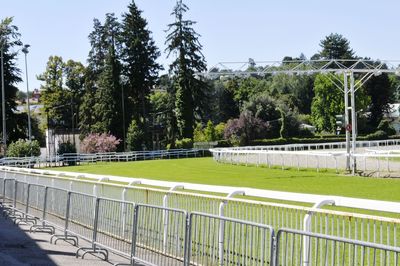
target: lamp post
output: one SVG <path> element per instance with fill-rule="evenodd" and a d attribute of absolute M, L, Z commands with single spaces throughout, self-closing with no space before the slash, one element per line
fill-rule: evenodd
<path fill-rule="evenodd" d="M 3 134 L 4 156 L 6 153 L 7 143 L 6 124 L 5 104 L 5 94 L 4 75 L 4 40 L 1 35 L 0 38 L 0 53 L 1 63 L 0 61 L 1 67 L 1 71 L 0 76 L 1 74 L 1 80 L 2 104 L 2 124 Z"/>
<path fill-rule="evenodd" d="M 121 75 L 120 79 L 121 87 L 121 95 L 122 109 L 123 127 L 123 138 L 124 146 L 124 150 L 125 152 L 127 148 L 126 141 L 126 136 L 125 119 L 125 104 L 124 89 L 124 85 L 128 82 L 128 78 L 126 76 L 122 75 Z"/>
<path fill-rule="evenodd" d="M 28 49 L 30 46 L 29 44 L 25 44 L 23 48 L 22 47 L 22 51 L 25 55 L 25 68 L 26 78 L 27 96 L 27 100 L 28 118 L 28 136 L 30 142 L 32 140 L 31 127 L 31 116 L 30 109 L 29 90 L 28 76 L 27 59 L 27 54 L 29 53 Z"/>

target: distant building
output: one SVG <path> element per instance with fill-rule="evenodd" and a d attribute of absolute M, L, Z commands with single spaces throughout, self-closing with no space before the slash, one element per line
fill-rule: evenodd
<path fill-rule="evenodd" d="M 34 89 L 32 92 L 32 96 L 31 101 L 34 102 L 39 102 L 41 94 L 39 90 L 38 89 Z"/>

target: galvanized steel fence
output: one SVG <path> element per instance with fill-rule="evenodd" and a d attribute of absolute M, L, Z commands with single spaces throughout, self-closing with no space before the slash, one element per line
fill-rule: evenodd
<path fill-rule="evenodd" d="M 117 192 L 104 185 L 91 186 L 84 182 L 93 193 L 89 194 L 29 182 L 25 180 L 38 181 L 42 180 L 34 176 L 24 177 L 24 181 L 17 180 L 22 177 L 14 173 L 11 178 L 6 177 L 0 178 L 1 205 L 4 213 L 18 222 L 32 223 L 31 231 L 45 231 L 53 234 L 51 241 L 55 243 L 59 240 L 71 241 L 74 245 L 79 245 L 79 239 L 84 239 L 89 244 L 78 249 L 77 254 L 83 257 L 88 253 L 100 254 L 107 260 L 109 250 L 132 261 L 139 261 L 157 265 L 274 265 L 301 265 L 337 265 L 339 261 L 348 260 L 363 261 L 365 265 L 398 265 L 399 247 L 399 220 L 394 219 L 318 209 L 289 205 L 248 201 L 243 202 L 237 199 L 184 193 L 172 190 L 167 192 L 155 189 L 133 188 L 123 191 L 126 199 L 134 198 L 138 201 L 129 201 L 104 197 L 107 192 Z M 66 179 L 57 179 L 47 183 L 68 187 L 72 184 Z M 55 228 L 61 230 L 62 234 L 55 234 Z M 290 230 L 279 231 L 283 227 L 290 227 Z M 275 241 L 274 234 L 277 229 L 279 232 Z M 318 205 L 332 203 L 326 200 Z M 151 201 L 159 206 L 149 205 Z M 86 186 L 71 186 L 81 188 Z"/>
<path fill-rule="evenodd" d="M 236 190 L 226 197 L 208 195 L 178 191 L 179 186 L 173 188 L 168 191 L 157 189 L 135 186 L 131 184 L 127 186 L 101 182 L 96 182 L 62 176 L 43 175 L 26 172 L 7 172 L 7 175 L 20 181 L 29 182 L 40 185 L 58 188 L 47 188 L 54 193 L 49 193 L 48 200 L 53 203 L 46 208 L 64 208 L 65 204 L 55 204 L 52 198 L 56 189 L 68 190 L 93 196 L 128 202 L 158 206 L 166 208 L 181 209 L 187 212 L 199 212 L 252 222 L 271 225 L 276 230 L 283 227 L 314 232 L 363 241 L 396 246 L 400 245 L 400 219 L 332 210 L 320 209 L 324 205 L 340 205 L 340 202 L 336 202 L 328 197 L 324 200 L 318 202 L 314 208 L 268 202 L 264 202 L 233 197 L 238 194 L 244 194 Z M 58 200 L 65 200 L 65 192 L 60 192 Z M 390 202 L 377 202 L 386 206 L 381 206 L 383 211 Z M 66 210 L 57 210 L 59 215 L 51 218 L 56 219 L 61 216 L 61 212 Z M 349 199 L 354 203 L 358 199 Z M 13 195 L 8 194 L 8 198 L 12 198 Z M 7 181 L 4 186 L 10 186 Z"/>
<path fill-rule="evenodd" d="M 276 242 L 275 265 L 311 265 L 399 265 L 400 257 L 400 248 L 354 240 L 301 231 L 289 229 L 281 229 L 277 231 Z"/>

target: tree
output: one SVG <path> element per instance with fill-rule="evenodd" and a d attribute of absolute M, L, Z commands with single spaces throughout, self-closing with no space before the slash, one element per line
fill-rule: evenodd
<path fill-rule="evenodd" d="M 382 119 L 385 112 L 388 112 L 390 108 L 389 104 L 393 98 L 393 88 L 391 85 L 390 79 L 386 73 L 381 74 L 383 75 L 377 76 L 373 76 L 365 83 L 366 93 L 370 96 L 371 102 L 368 109 L 370 113 L 369 121 L 371 126 L 375 128 L 379 123 Z"/>
<path fill-rule="evenodd" d="M 66 129 L 67 128 L 71 128 L 72 124 L 71 119 L 71 103 L 72 95 L 70 91 L 65 88 L 63 78 L 65 64 L 61 56 L 50 56 L 45 71 L 36 78 L 43 82 L 41 89 L 42 93 L 41 98 L 49 123 L 48 128 L 53 128 L 57 127 Z"/>
<path fill-rule="evenodd" d="M 168 25 L 168 29 L 169 33 L 166 40 L 168 57 L 172 52 L 177 56 L 170 66 L 170 72 L 174 74 L 175 98 L 175 113 L 179 135 L 184 138 L 192 138 L 195 121 L 195 113 L 201 114 L 201 108 L 205 94 L 206 84 L 201 80 L 194 77 L 195 72 L 201 72 L 206 70 L 206 65 L 204 57 L 201 52 L 202 46 L 198 39 L 200 35 L 196 33 L 192 26 L 196 23 L 190 20 L 184 20 L 183 15 L 189 8 L 180 0 L 178 0 L 171 15 L 175 16 L 175 22 Z"/>
<path fill-rule="evenodd" d="M 166 74 L 160 77 L 158 81 L 154 91 L 150 94 L 151 114 L 153 123 L 153 129 L 155 129 L 154 127 L 158 127 L 159 138 L 160 138 L 162 144 L 166 147 L 169 142 L 171 148 L 174 148 L 174 140 L 176 139 L 177 131 L 176 119 L 174 114 L 175 98 L 175 90 L 172 79 Z"/>
<path fill-rule="evenodd" d="M 83 99 L 82 109 L 80 113 L 81 117 L 80 127 L 83 133 L 97 132 L 99 133 L 110 132 L 118 138 L 121 138 L 123 134 L 122 130 L 121 101 L 121 91 L 120 80 L 121 68 L 120 57 L 121 45 L 120 41 L 121 27 L 114 14 L 106 14 L 106 18 L 103 26 L 96 18 L 94 21 L 94 29 L 89 36 L 91 47 L 89 54 L 87 71 L 85 85 L 85 95 Z"/>
<path fill-rule="evenodd" d="M 313 123 L 316 127 L 318 131 L 322 131 L 335 132 L 336 126 L 336 122 L 335 115 L 344 114 L 344 96 L 342 91 L 338 89 L 326 75 L 318 74 L 316 77 L 314 84 L 314 88 L 315 96 L 312 103 L 311 110 L 311 118 Z M 362 88 L 357 91 L 356 104 L 356 111 L 358 110 L 365 109 L 369 103 L 370 99 L 366 94 L 363 88 Z"/>
<path fill-rule="evenodd" d="M 74 121 L 74 127 L 77 127 L 79 123 L 79 109 L 82 103 L 82 99 L 84 94 L 84 89 L 86 70 L 85 66 L 80 62 L 74 61 L 69 59 L 64 66 L 65 84 L 67 88 L 71 94 L 71 108 L 72 114 Z"/>
<path fill-rule="evenodd" d="M 336 33 L 331 33 L 331 34 L 325 37 L 325 39 L 321 40 L 320 45 L 322 49 L 319 53 L 320 57 L 324 59 L 353 59 L 354 57 L 354 52 L 350 47 L 350 42 L 344 37 L 340 34 Z"/>
<path fill-rule="evenodd" d="M 127 149 L 130 151 L 135 151 L 140 150 L 142 149 L 142 145 L 144 142 L 145 134 L 136 121 L 137 120 L 132 120 L 129 126 L 127 133 Z"/>
<path fill-rule="evenodd" d="M 334 132 L 336 128 L 335 125 L 335 115 L 344 113 L 344 97 L 342 92 L 338 89 L 334 85 L 327 76 L 321 74 L 317 74 L 314 84 L 314 88 L 315 96 L 312 103 L 311 109 L 312 121 L 314 125 L 318 131 L 325 131 Z"/>
<path fill-rule="evenodd" d="M 147 28 L 147 22 L 143 17 L 133 0 L 128 7 L 128 12 L 123 14 L 123 21 L 121 26 L 122 30 L 121 34 L 122 50 L 121 54 L 124 67 L 123 73 L 128 77 L 129 83 L 127 86 L 129 89 L 126 94 L 130 98 L 132 109 L 127 116 L 133 118 L 141 125 L 145 124 L 145 120 L 149 111 L 149 96 L 151 88 L 155 85 L 158 77 L 158 72 L 163 68 L 156 61 L 160 53 L 151 36 L 151 32 Z"/>
<path fill-rule="evenodd" d="M 224 122 L 228 120 L 239 116 L 240 112 L 239 111 L 239 107 L 237 103 L 234 99 L 234 94 L 235 90 L 234 86 L 234 82 L 229 81 L 223 83 L 219 85 L 221 83 L 215 83 L 218 95 L 217 100 L 218 98 L 218 107 L 219 111 L 218 118 L 217 122 Z"/>
<path fill-rule="evenodd" d="M 0 21 L 0 47 L 3 51 L 4 73 L 5 109 L 6 125 L 7 141 L 10 142 L 15 141 L 19 139 L 23 139 L 27 137 L 26 114 L 16 114 L 16 95 L 18 90 L 16 86 L 17 83 L 21 82 L 20 71 L 16 66 L 17 51 L 15 52 L 16 48 L 22 45 L 20 38 L 20 34 L 17 26 L 13 25 L 13 20 L 11 17 L 7 17 Z M 0 117 L 2 117 L 2 108 L 0 108 Z M 0 89 L 0 99 L 2 97 Z"/>

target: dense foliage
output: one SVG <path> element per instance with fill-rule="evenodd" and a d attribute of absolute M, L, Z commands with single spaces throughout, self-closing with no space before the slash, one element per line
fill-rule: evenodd
<path fill-rule="evenodd" d="M 7 156 L 10 157 L 24 157 L 39 156 L 40 154 L 40 149 L 39 142 L 35 140 L 31 141 L 27 141 L 22 139 L 20 139 L 16 141 L 11 143 L 8 147 L 7 152 Z"/>
<path fill-rule="evenodd" d="M 194 142 L 204 142 L 219 141 L 224 144 L 246 145 L 269 139 L 274 143 L 297 138 L 339 133 L 344 133 L 344 128 L 337 128 L 335 116 L 344 114 L 344 94 L 336 85 L 343 82 L 345 76 L 312 72 L 305 75 L 284 73 L 260 75 L 266 66 L 259 66 L 250 57 L 247 70 L 253 71 L 252 75 L 218 76 L 207 79 L 197 74 L 207 70 L 199 35 L 194 29 L 196 22 L 186 18 L 189 7 L 181 0 L 177 0 L 171 14 L 173 22 L 167 25 L 165 40 L 166 47 L 165 54 L 170 59 L 169 74 L 159 75 L 163 68 L 157 61 L 161 54 L 154 41 L 146 19 L 133 0 L 128 6 L 126 12 L 119 17 L 111 13 L 106 14 L 104 20 L 94 19 L 92 31 L 89 35 L 90 50 L 88 54 L 87 65 L 55 55 L 50 56 L 44 72 L 37 78 L 42 81 L 42 101 L 47 122 L 45 127 L 66 132 L 75 132 L 78 127 L 82 139 L 84 152 L 90 152 L 175 148 L 192 146 Z M 394 131 L 384 114 L 388 111 L 391 103 L 399 99 L 400 78 L 386 73 L 373 76 L 365 83 L 361 75 L 354 75 L 355 82 L 364 83 L 356 92 L 356 110 L 358 118 L 358 134 L 373 138 L 394 135 Z M 7 30 L 0 32 L 0 39 L 5 40 L 4 46 L 7 124 L 10 141 L 26 137 L 26 113 L 16 114 L 16 84 L 21 81 L 20 72 L 15 66 L 16 51 L 21 44 L 17 27 L 12 25 L 12 19 L 8 18 L 0 23 Z M 320 48 L 310 59 L 363 59 L 351 48 L 350 41 L 338 33 L 330 33 L 319 42 Z M 297 57 L 285 56 L 280 64 L 274 65 L 275 70 L 289 69 L 292 65 L 291 60 L 305 60 L 306 56 L 302 53 Z M 42 140 L 37 120 L 33 119 L 34 138 Z M 370 65 L 381 64 L 371 59 Z M 208 72 L 220 72 L 217 67 Z M 24 96 L 21 92 L 19 97 L 22 101 Z M 330 64 L 329 69 L 338 67 Z"/>

